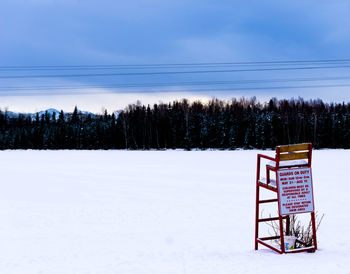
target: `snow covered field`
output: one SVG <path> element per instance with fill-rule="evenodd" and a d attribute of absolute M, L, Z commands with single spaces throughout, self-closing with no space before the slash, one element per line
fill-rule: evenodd
<path fill-rule="evenodd" d="M 54 273 L 61 274 L 96 273 L 100 274 L 117 273 L 199 273 L 282 273 L 286 272 L 309 273 L 350 273 L 349 200 L 350 181 L 347 173 L 350 168 L 350 150 L 322 150 L 313 152 L 313 174 L 316 211 L 326 213 L 318 233 L 319 250 L 314 254 L 306 253 L 279 255 L 263 247 L 258 251 L 254 251 L 254 223 L 256 151 L 28 151 L 1 151 L 0 212 L 0 273 L 9 274 Z M 263 153 L 273 156 L 272 150 Z"/>

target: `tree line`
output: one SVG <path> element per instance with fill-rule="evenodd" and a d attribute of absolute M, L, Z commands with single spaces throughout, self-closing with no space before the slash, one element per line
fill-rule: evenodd
<path fill-rule="evenodd" d="M 263 104 L 254 98 L 248 99 L 243 98 L 226 101 L 214 99 L 206 103 L 197 101 L 191 103 L 185 99 L 167 104 L 142 105 L 138 104 L 129 105 L 125 110 L 119 112 L 118 115 L 105 113 L 101 115 L 82 114 L 75 108 L 72 114 L 61 111 L 58 116 L 47 113 L 40 115 L 33 116 L 21 114 L 15 117 L 11 116 L 5 111 L 0 111 L 0 149 L 151 149 L 206 149 L 213 148 L 217 149 L 256 148 L 260 149 L 273 148 L 278 145 L 307 142 L 312 142 L 315 148 L 350 148 L 350 103 L 325 103 L 321 100 L 312 100 L 306 101 L 301 98 L 288 100 L 278 100 L 274 98 Z"/>

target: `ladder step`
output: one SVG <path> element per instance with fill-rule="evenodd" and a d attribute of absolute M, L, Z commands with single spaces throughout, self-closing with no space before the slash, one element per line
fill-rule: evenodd
<path fill-rule="evenodd" d="M 276 202 L 279 200 L 277 199 L 268 199 L 266 200 L 260 200 L 259 203 L 265 203 Z"/>
<path fill-rule="evenodd" d="M 269 237 L 266 237 L 258 238 L 263 241 L 269 240 L 280 239 L 280 236 L 273 236 Z"/>
<path fill-rule="evenodd" d="M 258 222 L 266 222 L 270 221 L 279 220 L 279 217 L 272 217 L 268 218 L 258 219 Z M 286 219 L 287 217 L 288 216 L 283 216 L 282 219 Z"/>
<path fill-rule="evenodd" d="M 264 184 L 260 182 L 258 182 L 258 186 L 261 187 L 262 187 L 266 189 L 270 190 L 277 193 L 277 188 L 275 187 L 271 187 L 270 185 Z"/>

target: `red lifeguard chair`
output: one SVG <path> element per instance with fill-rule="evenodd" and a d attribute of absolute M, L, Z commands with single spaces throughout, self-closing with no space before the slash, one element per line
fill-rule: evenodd
<path fill-rule="evenodd" d="M 317 249 L 316 232 L 316 226 L 314 208 L 312 185 L 311 165 L 312 153 L 312 143 L 300 144 L 277 146 L 274 158 L 260 154 L 257 155 L 256 199 L 255 242 L 255 250 L 257 250 L 259 244 L 263 245 L 281 254 L 307 251 L 313 252 Z M 308 246 L 300 240 L 297 240 L 299 244 L 305 246 L 303 247 L 290 250 L 286 250 L 284 238 L 290 229 L 290 214 L 311 213 L 311 219 L 313 236 L 312 246 Z M 259 223 L 267 222 L 278 221 L 279 225 L 279 236 L 259 237 Z M 260 205 L 266 203 L 275 203 L 278 202 L 278 217 L 260 218 Z M 278 196 L 274 199 L 270 199 L 260 200 L 260 188 L 275 192 Z M 265 159 L 271 161 L 266 164 L 266 178 L 260 177 L 261 159 Z M 280 248 L 269 243 L 270 240 L 280 240 Z M 275 173 L 275 179 L 271 179 L 271 172 Z M 286 230 L 284 230 L 284 222 L 286 226 Z"/>

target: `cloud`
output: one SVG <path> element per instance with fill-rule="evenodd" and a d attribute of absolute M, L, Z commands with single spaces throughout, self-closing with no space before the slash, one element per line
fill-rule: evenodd
<path fill-rule="evenodd" d="M 10 97 L 12 96 L 3 97 L 0 104 L 0 109 L 7 109 L 12 111 L 25 112 L 35 112 L 50 108 L 62 109 L 65 111 L 72 111 L 77 104 L 79 109 L 86 110 L 96 113 L 102 113 L 104 108 L 110 112 L 117 110 L 124 109 L 127 105 L 136 103 L 138 101 L 145 105 L 149 104 L 152 105 L 156 103 L 166 103 L 185 98 L 189 99 L 191 101 L 200 100 L 204 102 L 208 101 L 211 97 L 200 94 L 185 92 L 181 92 L 173 93 L 169 92 L 161 93 L 111 93 L 107 93 L 103 90 L 98 90 L 94 89 L 87 92 L 87 93 L 75 95 L 76 94 L 64 95 L 40 96 L 20 96 Z"/>
<path fill-rule="evenodd" d="M 344 0 L 326 1 L 284 1 L 278 0 L 224 1 L 194 0 L 190 1 L 142 0 L 135 1 L 91 0 L 3 0 L 0 4 L 0 25 L 5 27 L 0 28 L 0 54 L 1 66 L 22 65 L 52 65 L 170 63 L 250 61 L 256 60 L 321 59 L 347 58 L 350 45 L 350 3 Z M 159 82 L 222 80 L 312 76 L 345 75 L 347 70 L 330 72 L 322 71 L 307 72 L 240 73 L 229 74 L 143 77 L 84 78 L 77 84 L 89 84 Z M 285 96 L 304 94 L 308 96 L 322 96 L 329 99 L 329 92 L 336 92 L 336 98 L 350 98 L 346 89 L 326 89 L 321 93 L 316 90 L 274 91 L 270 94 Z M 256 95 L 267 96 L 265 90 L 236 93 L 220 91 L 208 93 L 195 93 L 205 97 L 218 96 L 222 97 Z M 166 98 L 172 92 L 170 88 L 167 93 L 159 93 L 155 90 L 139 90 L 139 97 L 143 94 L 151 99 L 151 92 L 159 99 Z M 81 97 L 68 96 L 65 100 L 60 100 L 70 106 L 78 103 L 69 100 L 77 100 Z M 8 85 L 19 86 L 18 81 L 5 81 L 0 78 L 0 87 Z M 28 108 L 34 108 L 36 100 L 27 100 Z M 49 85 L 56 80 L 41 80 L 42 85 Z M 50 102 L 52 96 L 44 100 L 44 96 L 40 96 L 40 102 Z M 100 108 L 103 101 L 96 100 L 95 108 Z M 34 86 L 38 81 L 27 82 L 23 85 Z M 68 84 L 72 80 L 60 79 Z M 16 105 L 18 97 L 10 103 Z M 64 97 L 62 92 L 54 95 Z M 130 101 L 134 100 L 134 95 L 130 95 Z"/>

